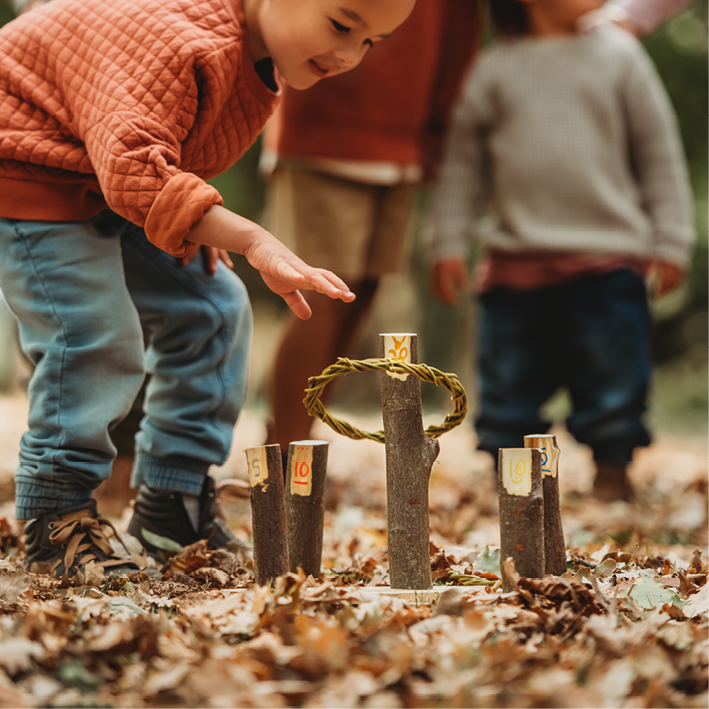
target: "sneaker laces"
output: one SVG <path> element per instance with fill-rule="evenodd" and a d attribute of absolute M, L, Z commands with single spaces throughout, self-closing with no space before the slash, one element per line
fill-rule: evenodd
<path fill-rule="evenodd" d="M 91 561 L 96 561 L 98 565 L 105 567 L 113 567 L 127 564 L 127 559 L 122 559 L 116 555 L 102 527 L 109 526 L 122 546 L 128 551 L 113 524 L 107 519 L 92 517 L 89 511 L 83 510 L 63 517 L 59 522 L 52 522 L 49 526 L 51 530 L 49 537 L 50 544 L 63 546 L 66 550 L 64 558 L 65 569 L 70 569 L 78 555 L 82 555 L 79 564 L 84 565 Z M 102 560 L 95 551 L 90 551 L 96 547 L 109 559 Z"/>

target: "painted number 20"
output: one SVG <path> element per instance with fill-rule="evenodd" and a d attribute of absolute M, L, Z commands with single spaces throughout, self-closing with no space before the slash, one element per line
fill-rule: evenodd
<path fill-rule="evenodd" d="M 395 359 L 401 361 L 406 361 L 408 354 L 408 350 L 406 347 L 402 347 L 403 342 L 405 341 L 405 336 L 399 341 L 397 342 L 396 338 L 392 337 L 394 344 L 394 349 L 391 349 L 388 351 L 391 356 L 391 359 Z"/>

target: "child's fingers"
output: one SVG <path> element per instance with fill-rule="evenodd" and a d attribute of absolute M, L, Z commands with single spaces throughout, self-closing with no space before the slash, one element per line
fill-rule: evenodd
<path fill-rule="evenodd" d="M 181 265 L 184 267 L 188 266 L 189 264 L 195 257 L 201 248 L 199 244 L 192 244 L 189 248 L 186 255 L 181 258 L 180 261 Z"/>
<path fill-rule="evenodd" d="M 460 299 L 461 294 L 465 292 L 467 288 L 467 276 L 464 263 L 457 259 L 445 259 L 433 265 L 433 288 L 435 296 L 444 303 L 451 306 L 456 306 Z"/>
<path fill-rule="evenodd" d="M 675 264 L 666 261 L 656 260 L 651 265 L 651 272 L 649 278 L 650 284 L 650 288 L 656 297 L 664 295 L 678 287 L 681 283 L 684 277 L 684 270 Z"/>
<path fill-rule="evenodd" d="M 309 319 L 312 313 L 310 307 L 300 292 L 298 290 L 282 295 L 283 299 L 297 317 L 302 320 L 306 320 Z"/>
<path fill-rule="evenodd" d="M 351 293 L 346 283 L 334 273 L 328 270 L 318 268 L 313 270 L 320 276 L 340 290 L 346 293 Z"/>
<path fill-rule="evenodd" d="M 218 251 L 215 247 L 203 246 L 201 252 L 203 268 L 205 273 L 209 275 L 214 275 L 216 274 L 218 259 Z"/>
<path fill-rule="evenodd" d="M 345 282 L 331 272 L 324 269 L 317 269 L 309 267 L 304 264 L 301 271 L 284 261 L 277 266 L 278 277 L 300 288 L 308 290 L 314 290 L 335 299 L 341 299 L 349 303 L 356 297 L 349 289 Z"/>
<path fill-rule="evenodd" d="M 300 288 L 306 281 L 306 276 L 301 273 L 285 261 L 280 261 L 276 268 L 276 273 L 277 277 L 294 285 Z"/>
<path fill-rule="evenodd" d="M 234 264 L 230 257 L 228 252 L 220 248 L 218 251 L 219 258 L 229 269 L 233 269 Z"/>
<path fill-rule="evenodd" d="M 316 269 L 311 276 L 310 280 L 314 290 L 335 299 L 341 299 L 345 302 L 352 302 L 355 298 L 355 294 L 351 292 L 345 283 L 331 272 L 320 269 Z"/>

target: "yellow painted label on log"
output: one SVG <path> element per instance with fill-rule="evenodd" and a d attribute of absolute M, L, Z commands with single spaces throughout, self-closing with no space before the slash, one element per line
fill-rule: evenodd
<path fill-rule="evenodd" d="M 262 446 L 251 448 L 245 450 L 249 475 L 249 479 L 251 487 L 264 483 L 268 478 L 267 457 L 266 448 Z"/>
<path fill-rule="evenodd" d="M 385 358 L 400 362 L 411 363 L 411 336 L 407 334 L 393 334 L 384 334 L 384 346 Z M 391 377 L 405 381 L 409 375 L 390 372 L 386 373 Z"/>
<path fill-rule="evenodd" d="M 293 451 L 290 463 L 290 491 L 291 495 L 295 495 L 310 496 L 312 489 L 312 475 L 313 445 L 295 445 Z"/>
<path fill-rule="evenodd" d="M 508 494 L 519 496 L 529 496 L 532 488 L 532 449 L 501 449 L 501 473 L 503 486 Z"/>

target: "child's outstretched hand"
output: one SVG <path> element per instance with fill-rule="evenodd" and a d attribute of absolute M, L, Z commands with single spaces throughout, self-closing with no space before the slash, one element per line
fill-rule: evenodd
<path fill-rule="evenodd" d="M 314 290 L 332 298 L 350 302 L 354 300 L 355 296 L 341 279 L 330 271 L 310 267 L 268 232 L 264 231 L 260 237 L 242 253 L 252 266 L 261 272 L 261 276 L 268 287 L 283 298 L 296 316 L 302 319 L 309 319 L 312 310 L 298 289 Z"/>
<path fill-rule="evenodd" d="M 462 259 L 456 258 L 449 258 L 440 260 L 434 264 L 432 274 L 432 284 L 435 296 L 444 303 L 451 306 L 456 306 L 459 302 L 461 294 L 467 292 L 468 288 L 468 278 L 466 265 Z"/>
<path fill-rule="evenodd" d="M 335 299 L 351 302 L 356 297 L 341 279 L 329 271 L 310 267 L 271 234 L 260 226 L 218 205 L 213 205 L 190 230 L 187 240 L 197 244 L 244 255 L 252 266 L 260 271 L 267 286 L 284 299 L 296 316 L 307 320 L 311 314 L 311 309 L 298 289 L 313 290 Z"/>

